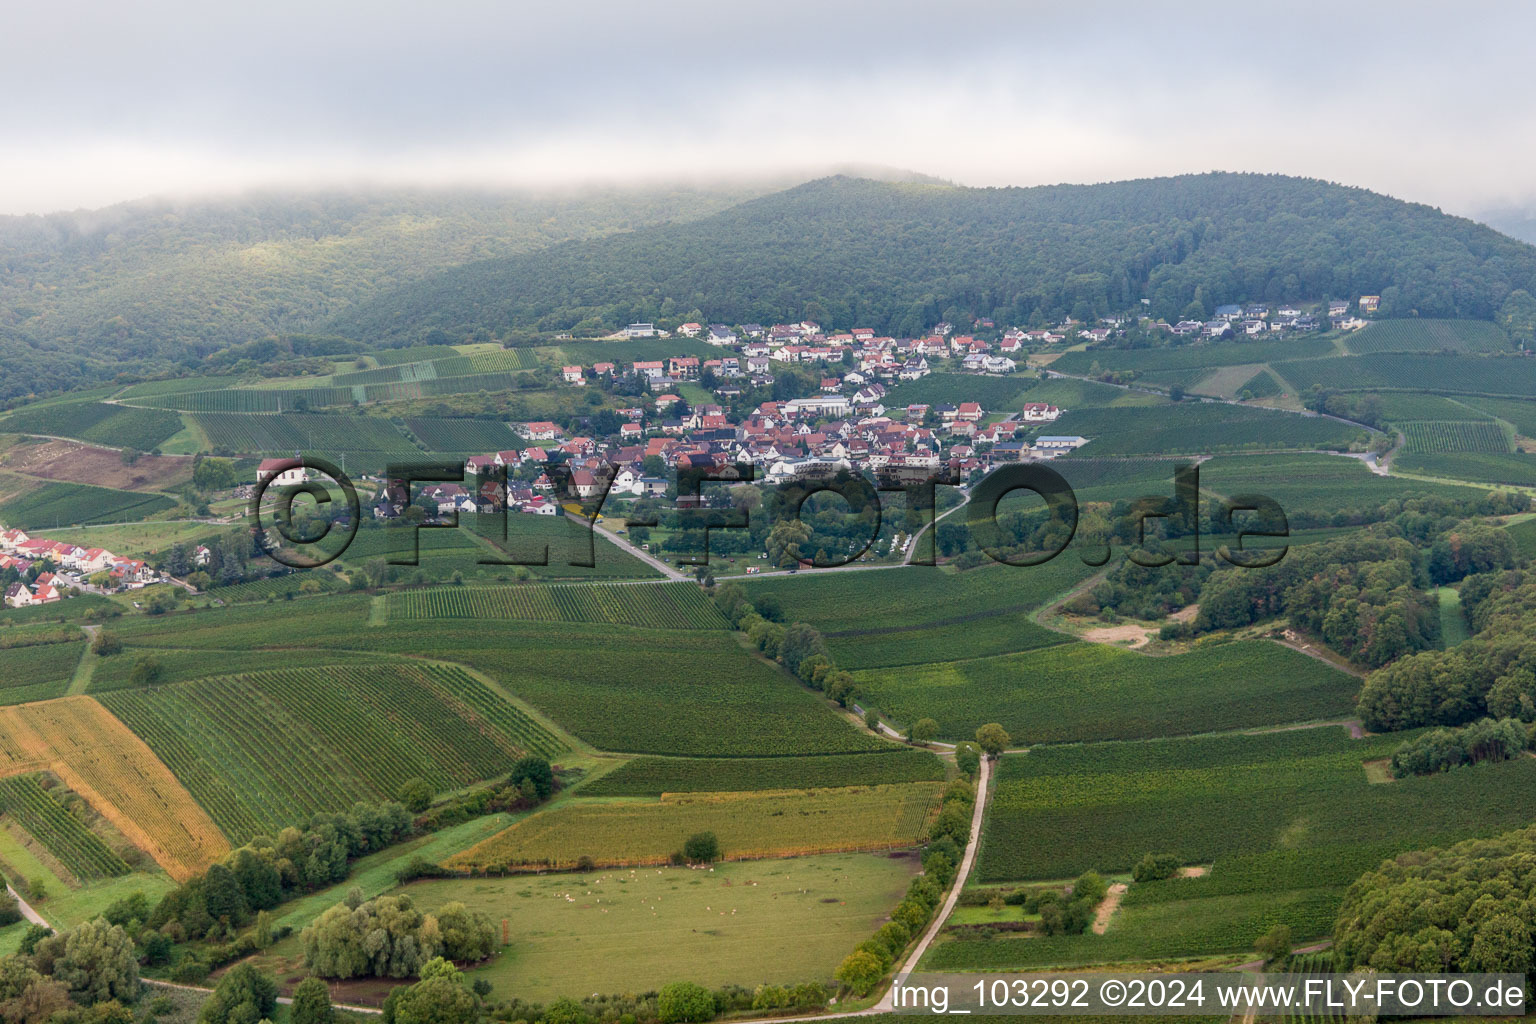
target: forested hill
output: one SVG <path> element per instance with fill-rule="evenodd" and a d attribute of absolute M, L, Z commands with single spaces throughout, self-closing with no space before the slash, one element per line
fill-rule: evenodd
<path fill-rule="evenodd" d="M 110 378 L 121 369 L 154 372 L 183 362 L 196 366 L 208 352 L 290 331 L 307 331 L 354 303 L 446 267 L 534 250 L 554 243 L 711 214 L 767 190 L 763 183 L 701 187 L 616 188 L 544 193 L 458 190 L 365 190 L 345 193 L 271 192 L 204 200 L 145 200 L 100 210 L 0 219 L 0 366 L 0 400 Z"/>
<path fill-rule="evenodd" d="M 417 337 L 436 327 L 458 336 L 475 327 L 589 331 L 699 310 L 712 320 L 762 323 L 809 318 L 830 326 L 869 326 L 900 336 L 917 335 L 937 321 L 971 313 L 1018 325 L 1041 317 L 1121 311 L 1147 296 L 1156 315 L 1174 317 L 1227 302 L 1383 295 L 1381 315 L 1492 318 L 1513 288 L 1536 289 L 1536 249 L 1466 219 L 1359 189 L 1294 177 L 1219 173 L 1084 186 L 978 189 L 833 177 L 750 201 L 699 221 L 646 228 L 620 236 L 559 245 L 530 256 L 481 261 L 441 273 L 361 305 L 331 321 L 330 330 L 357 338 Z"/>

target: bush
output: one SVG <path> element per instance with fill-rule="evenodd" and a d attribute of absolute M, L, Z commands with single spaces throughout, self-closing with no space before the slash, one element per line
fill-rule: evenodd
<path fill-rule="evenodd" d="M 716 1014 L 715 998 L 710 991 L 692 982 L 672 982 L 662 987 L 657 998 L 657 1011 L 660 1024 L 695 1024 L 713 1019 Z"/>
<path fill-rule="evenodd" d="M 433 789 L 425 780 L 418 778 L 412 778 L 401 784 L 397 793 L 397 798 L 411 813 L 421 813 L 429 807 L 435 794 Z"/>
<path fill-rule="evenodd" d="M 717 838 L 713 832 L 700 832 L 689 837 L 684 844 L 683 853 L 686 860 L 692 863 L 710 863 L 720 859 L 722 852 Z"/>
<path fill-rule="evenodd" d="M 97 636 L 92 645 L 92 650 L 96 655 L 105 657 L 115 655 L 121 652 L 124 648 L 123 642 L 116 634 L 102 630 Z"/>
<path fill-rule="evenodd" d="M 1133 868 L 1133 879 L 1136 883 L 1167 879 L 1176 875 L 1180 866 L 1179 857 L 1167 854 L 1158 855 L 1148 852 Z"/>
<path fill-rule="evenodd" d="M 241 963 L 229 970 L 220 980 L 212 995 L 199 1012 L 198 1024 L 242 1024 L 272 1018 L 277 1005 L 277 983 L 274 977 L 261 971 L 251 964 Z"/>
<path fill-rule="evenodd" d="M 962 774 L 968 777 L 974 777 L 980 768 L 981 749 L 973 742 L 961 742 L 956 745 L 955 756 L 957 766 Z"/>
<path fill-rule="evenodd" d="M 880 980 L 884 975 L 884 969 L 879 959 L 875 955 L 864 950 L 857 950 L 845 957 L 834 975 L 838 981 L 857 996 L 866 995 Z"/>

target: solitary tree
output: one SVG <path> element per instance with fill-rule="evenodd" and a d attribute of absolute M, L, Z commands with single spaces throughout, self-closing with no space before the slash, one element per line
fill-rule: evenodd
<path fill-rule="evenodd" d="M 1292 934 L 1288 925 L 1280 924 L 1271 928 L 1256 941 L 1255 948 L 1263 958 L 1266 966 L 1284 961 L 1292 953 Z"/>
<path fill-rule="evenodd" d="M 908 732 L 908 739 L 912 742 L 918 744 L 925 744 L 937 736 L 939 730 L 938 723 L 930 718 L 921 718 L 910 724 Z"/>
<path fill-rule="evenodd" d="M 329 997 L 329 991 L 325 982 L 319 978 L 311 976 L 300 983 L 294 990 L 292 1006 L 290 1012 L 290 1024 L 332 1024 L 334 1014 Z"/>
<path fill-rule="evenodd" d="M 989 757 L 995 758 L 1008 748 L 1011 743 L 1011 737 L 1000 724 L 995 722 L 985 724 L 978 728 L 975 734 L 976 743 Z"/>
<path fill-rule="evenodd" d="M 708 863 L 720 859 L 721 853 L 720 845 L 717 838 L 713 832 L 704 831 L 690 836 L 684 844 L 683 852 L 686 859 L 692 863 Z"/>
<path fill-rule="evenodd" d="M 869 951 L 860 949 L 851 953 L 844 959 L 835 972 L 836 979 L 855 994 L 861 996 L 869 992 L 884 974 L 883 966 L 879 958 Z"/>
<path fill-rule="evenodd" d="M 432 787 L 425 780 L 418 778 L 413 778 L 402 783 L 397 792 L 397 799 L 409 810 L 414 813 L 419 813 L 426 810 L 430 806 L 434 793 Z"/>

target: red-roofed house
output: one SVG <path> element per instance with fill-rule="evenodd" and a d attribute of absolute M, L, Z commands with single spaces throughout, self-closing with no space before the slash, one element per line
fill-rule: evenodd
<path fill-rule="evenodd" d="M 525 424 L 524 431 L 530 440 L 553 440 L 562 436 L 563 432 L 557 424 L 549 421 L 536 421 Z"/>

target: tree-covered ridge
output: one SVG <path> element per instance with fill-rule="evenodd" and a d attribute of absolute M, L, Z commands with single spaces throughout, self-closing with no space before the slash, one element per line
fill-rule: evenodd
<path fill-rule="evenodd" d="M 604 239 L 563 244 L 527 257 L 482 261 L 426 279 L 337 317 L 333 329 L 356 336 L 418 336 L 435 327 L 459 334 L 478 327 L 594 330 L 706 309 L 713 320 L 762 323 L 809 318 L 827 326 L 868 326 L 897 336 L 917 336 L 937 322 L 970 313 L 1008 323 L 1125 310 L 1147 296 L 1155 315 L 1173 317 L 1229 302 L 1298 300 L 1380 294 L 1382 316 L 1494 317 L 1511 291 L 1536 286 L 1536 250 L 1473 222 L 1360 189 L 1286 176 L 1216 173 L 1083 186 L 979 189 L 830 177 L 748 202 L 693 223 L 662 225 Z"/>
<path fill-rule="evenodd" d="M 1536 878 L 1536 829 L 1525 829 L 1492 838 L 1467 841 L 1446 849 L 1406 853 L 1361 877 L 1350 889 L 1341 908 L 1334 933 L 1334 965 L 1339 971 L 1361 966 L 1389 972 L 1528 972 L 1533 966 L 1531 925 Z"/>
<path fill-rule="evenodd" d="M 193 364 L 215 350 L 289 332 L 300 332 L 375 294 L 448 266 L 535 250 L 554 243 L 712 213 L 762 189 L 721 186 L 598 190 L 547 193 L 407 190 L 336 193 L 258 193 L 217 200 L 145 200 L 98 210 L 0 219 L 0 359 L 6 367 L 0 399 L 57 390 L 131 369 L 153 372 Z"/>

